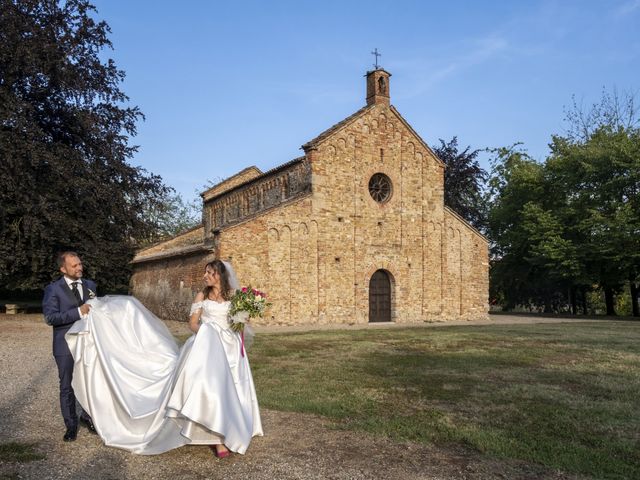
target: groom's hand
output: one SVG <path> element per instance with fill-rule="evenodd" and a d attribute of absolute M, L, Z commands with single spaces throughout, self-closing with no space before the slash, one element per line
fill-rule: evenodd
<path fill-rule="evenodd" d="M 81 315 L 83 315 L 83 316 L 88 314 L 91 308 L 91 305 L 85 303 L 79 307 Z"/>

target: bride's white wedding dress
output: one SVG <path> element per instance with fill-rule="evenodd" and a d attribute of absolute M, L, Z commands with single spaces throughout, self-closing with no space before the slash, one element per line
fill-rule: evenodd
<path fill-rule="evenodd" d="M 192 306 L 192 312 L 202 307 L 201 322 L 199 332 L 185 342 L 178 363 L 175 384 L 167 406 L 167 415 L 180 424 L 182 434 L 190 439 L 192 443 L 206 444 L 223 443 L 232 451 L 244 454 L 252 436 L 263 435 L 255 389 L 248 360 L 239 335 L 230 328 L 227 314 L 230 305 L 228 301 L 220 303 L 207 299 Z M 219 434 L 224 433 L 223 439 Z"/>
<path fill-rule="evenodd" d="M 89 300 L 92 308 L 88 317 L 75 323 L 65 337 L 75 360 L 73 386 L 78 401 L 91 416 L 98 432 L 107 445 L 125 449 L 140 454 L 157 454 L 187 444 L 209 444 L 224 443 L 232 452 L 245 453 L 253 436 L 262 435 L 262 426 L 250 366 L 239 335 L 229 328 L 227 317 L 229 302 L 219 303 L 207 300 L 196 306 L 203 309 L 199 332 L 188 339 L 180 352 L 167 327 L 132 296 L 110 296 Z"/>

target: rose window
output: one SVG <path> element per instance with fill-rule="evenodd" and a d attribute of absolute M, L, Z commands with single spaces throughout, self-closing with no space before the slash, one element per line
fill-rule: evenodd
<path fill-rule="evenodd" d="M 383 203 L 387 202 L 390 198 L 392 193 L 392 184 L 390 178 L 386 175 L 382 173 L 375 173 L 371 178 L 368 186 L 369 192 L 371 196 L 375 201 L 379 203 Z"/>

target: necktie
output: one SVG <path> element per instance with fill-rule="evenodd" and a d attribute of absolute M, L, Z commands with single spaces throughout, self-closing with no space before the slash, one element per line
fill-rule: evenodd
<path fill-rule="evenodd" d="M 73 282 L 71 283 L 72 287 L 72 291 L 76 299 L 77 299 L 78 305 L 82 304 L 82 299 L 80 295 L 80 293 L 78 289 L 78 282 Z"/>

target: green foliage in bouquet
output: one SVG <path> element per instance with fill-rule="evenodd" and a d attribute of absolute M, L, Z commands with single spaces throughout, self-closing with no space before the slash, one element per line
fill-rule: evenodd
<path fill-rule="evenodd" d="M 238 289 L 230 300 L 231 304 L 229 312 L 231 327 L 234 331 L 243 332 L 245 322 L 250 318 L 262 317 L 266 308 L 272 304 L 267 301 L 266 294 L 249 286 Z"/>

